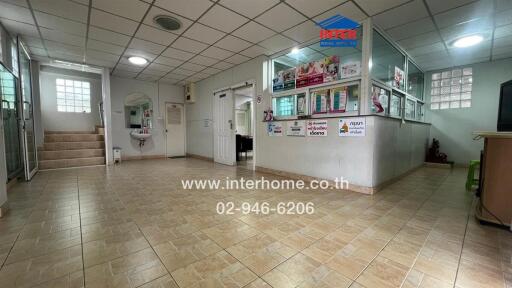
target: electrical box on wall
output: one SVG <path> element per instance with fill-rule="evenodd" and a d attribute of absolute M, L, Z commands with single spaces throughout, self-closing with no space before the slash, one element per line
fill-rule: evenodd
<path fill-rule="evenodd" d="M 195 83 L 189 83 L 185 85 L 185 97 L 186 103 L 195 103 L 196 98 L 195 93 Z"/>

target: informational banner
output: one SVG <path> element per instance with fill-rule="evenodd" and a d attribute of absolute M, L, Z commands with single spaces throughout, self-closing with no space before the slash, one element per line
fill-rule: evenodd
<path fill-rule="evenodd" d="M 335 55 L 324 58 L 323 68 L 324 70 L 323 81 L 326 82 L 334 81 L 338 79 L 339 69 L 339 57 Z"/>
<path fill-rule="evenodd" d="M 282 122 L 268 122 L 267 125 L 267 131 L 269 136 L 282 136 L 283 134 L 283 127 Z"/>
<path fill-rule="evenodd" d="M 353 118 L 344 118 L 339 120 L 339 136 L 342 137 L 363 137 L 365 136 L 366 124 L 366 118 L 362 117 L 357 117 Z"/>
<path fill-rule="evenodd" d="M 327 136 L 328 130 L 328 121 L 326 120 L 311 120 L 307 122 L 307 136 L 318 137 Z"/>
<path fill-rule="evenodd" d="M 342 80 L 344 78 L 355 77 L 360 75 L 360 61 L 353 61 L 355 62 L 351 62 L 341 65 L 341 76 Z"/>
<path fill-rule="evenodd" d="M 289 122 L 288 121 L 287 131 L 287 135 L 290 136 L 297 136 L 304 137 L 306 134 L 306 125 L 305 120 L 297 120 Z"/>
<path fill-rule="evenodd" d="M 348 94 L 348 88 L 345 86 L 342 87 L 332 88 L 330 92 L 331 99 L 330 104 L 331 102 L 330 112 L 335 113 L 342 113 L 346 111 L 346 106 Z"/>
<path fill-rule="evenodd" d="M 312 112 L 313 114 L 317 114 L 328 113 L 329 109 L 330 102 L 329 95 L 329 89 L 324 89 L 326 90 L 320 90 L 316 91 L 311 94 L 312 108 Z"/>

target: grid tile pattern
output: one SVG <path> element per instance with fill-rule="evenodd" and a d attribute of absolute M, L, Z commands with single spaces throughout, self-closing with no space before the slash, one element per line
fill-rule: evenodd
<path fill-rule="evenodd" d="M 217 179 L 234 178 L 257 179 L 262 176 L 271 181 L 280 177 L 194 159 L 164 159 L 144 161 L 129 161 L 118 167 L 90 168 L 40 172 L 30 183 L 19 183 L 9 192 L 10 213 L 0 220 L 0 287 L 180 287 L 322 287 L 329 288 L 352 287 L 492 287 L 511 287 L 511 272 L 512 234 L 505 230 L 479 225 L 473 214 L 473 196 L 465 191 L 466 169 L 419 169 L 372 196 L 347 191 L 273 190 L 183 190 L 179 179 Z M 315 213 L 311 215 L 244 215 L 240 212 L 230 215 L 217 215 L 215 207 L 218 201 L 279 203 L 289 201 L 314 203 Z"/>

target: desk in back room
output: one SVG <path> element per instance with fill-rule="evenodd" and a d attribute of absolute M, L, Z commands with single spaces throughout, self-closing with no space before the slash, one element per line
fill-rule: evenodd
<path fill-rule="evenodd" d="M 480 179 L 481 194 L 480 205 L 477 206 L 476 217 L 482 221 L 498 224 L 504 224 L 509 227 L 512 222 L 512 132 L 487 132 L 474 132 L 474 135 L 485 139 Z"/>

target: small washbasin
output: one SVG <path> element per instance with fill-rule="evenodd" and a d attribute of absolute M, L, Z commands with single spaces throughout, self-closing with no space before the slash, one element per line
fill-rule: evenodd
<path fill-rule="evenodd" d="M 130 133 L 131 137 L 132 137 L 138 140 L 143 140 L 151 137 L 151 134 L 147 133 L 144 134 L 135 132 L 132 132 Z"/>

